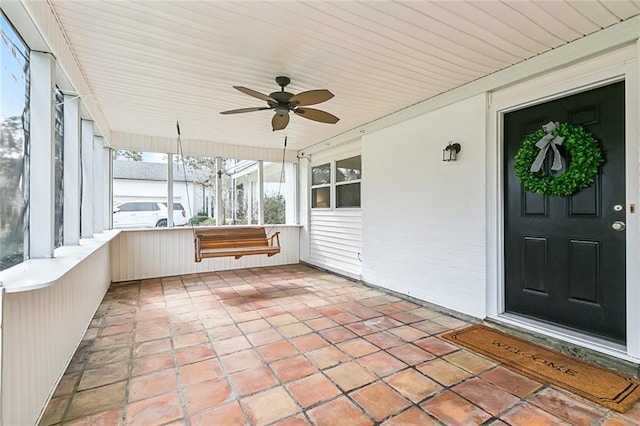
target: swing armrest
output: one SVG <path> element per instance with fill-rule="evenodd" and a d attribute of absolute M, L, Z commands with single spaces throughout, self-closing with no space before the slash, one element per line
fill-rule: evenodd
<path fill-rule="evenodd" d="M 275 238 L 277 242 L 276 247 L 280 247 L 280 243 L 279 238 L 280 231 L 276 231 L 275 233 L 270 236 L 266 238 L 269 242 L 269 246 L 274 246 L 273 242 L 274 238 Z"/>

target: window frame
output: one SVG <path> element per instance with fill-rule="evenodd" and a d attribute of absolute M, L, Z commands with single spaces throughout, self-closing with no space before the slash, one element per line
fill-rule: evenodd
<path fill-rule="evenodd" d="M 362 188 L 362 153 L 341 157 L 328 161 L 323 161 L 316 165 L 311 164 L 309 171 L 309 208 L 312 210 L 352 210 L 361 209 L 361 198 L 359 206 L 338 206 L 338 189 L 340 186 L 355 185 L 360 185 L 360 195 Z M 337 164 L 341 161 L 350 159 L 360 157 L 360 179 L 349 179 L 337 182 Z M 313 185 L 313 168 L 326 165 L 327 163 L 330 167 L 330 183 Z M 329 207 L 314 207 L 314 189 L 329 188 Z"/>
<path fill-rule="evenodd" d="M 358 206 L 338 206 L 338 187 L 341 186 L 355 185 L 359 185 L 359 191 L 361 195 L 362 171 L 362 156 L 363 155 L 359 154 L 348 157 L 338 159 L 334 161 L 335 168 L 334 173 L 336 177 L 335 182 L 335 208 L 343 210 L 346 209 L 361 209 L 361 196 L 360 198 L 360 202 Z M 338 182 L 337 179 L 338 168 L 337 166 L 338 162 L 351 159 L 356 157 L 360 157 L 360 179 L 349 179 Z"/>
<path fill-rule="evenodd" d="M 317 165 L 311 165 L 310 170 L 310 208 L 312 209 L 327 210 L 331 210 L 335 204 L 334 201 L 334 192 L 332 188 L 335 181 L 335 166 L 334 161 L 327 161 Z M 329 166 L 329 182 L 313 185 L 313 169 L 327 165 Z M 314 190 L 323 189 L 328 187 L 329 193 L 328 200 L 329 206 L 314 206 Z"/>

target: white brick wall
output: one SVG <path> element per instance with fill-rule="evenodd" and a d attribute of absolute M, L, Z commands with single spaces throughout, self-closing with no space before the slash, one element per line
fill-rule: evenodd
<path fill-rule="evenodd" d="M 365 136 L 362 141 L 363 167 L 366 173 L 363 183 L 363 279 L 367 282 L 406 294 L 480 318 L 485 317 L 485 269 L 486 247 L 485 224 L 485 183 L 486 95 L 482 94 L 469 99 Z M 460 143 L 462 148 L 457 162 L 442 162 L 442 150 L 449 141 Z"/>

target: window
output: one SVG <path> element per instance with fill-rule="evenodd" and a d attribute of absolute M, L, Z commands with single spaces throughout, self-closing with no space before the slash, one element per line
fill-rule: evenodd
<path fill-rule="evenodd" d="M 259 199 L 260 195 L 258 190 L 259 178 L 258 172 L 259 166 L 259 162 L 255 161 L 228 159 L 222 159 L 222 172 L 220 175 L 222 182 L 222 195 L 224 202 L 224 219 L 223 224 L 232 225 L 236 225 L 259 224 Z"/>
<path fill-rule="evenodd" d="M 282 224 L 294 222 L 293 213 L 294 196 L 291 191 L 295 191 L 292 181 L 294 164 L 289 163 L 277 163 L 263 162 L 264 178 L 264 224 Z"/>
<path fill-rule="evenodd" d="M 335 167 L 335 184 L 332 185 L 332 163 L 328 163 L 312 167 L 311 171 L 312 175 L 311 180 L 311 208 L 332 208 L 332 187 L 335 187 L 335 202 L 336 208 L 361 208 L 361 182 L 362 174 L 361 155 L 348 158 L 339 160 L 334 163 Z"/>
<path fill-rule="evenodd" d="M 272 163 L 248 160 L 192 156 L 174 156 L 173 163 L 174 225 L 205 226 L 226 225 L 280 224 L 295 223 L 295 166 L 291 163 Z M 162 226 L 167 215 L 167 154 L 115 150 L 113 158 L 113 179 L 114 227 L 145 227 Z M 125 204 L 143 201 L 158 202 L 162 207 L 161 215 L 141 220 L 135 219 L 126 214 Z M 259 217 L 262 203 L 264 218 Z M 262 192 L 264 199 L 259 199 Z"/>
<path fill-rule="evenodd" d="M 175 165 L 173 176 L 174 210 L 182 210 L 183 214 L 189 221 L 189 225 L 213 225 L 215 220 L 216 203 L 215 196 L 217 170 L 215 157 L 184 156 L 184 162 L 182 157 L 175 154 L 173 158 Z M 182 206 L 182 208 L 175 207 Z"/>
<path fill-rule="evenodd" d="M 329 163 L 312 167 L 312 208 L 331 208 L 331 164 Z"/>
<path fill-rule="evenodd" d="M 28 201 L 28 176 L 29 110 L 29 50 L 4 15 L 0 13 L 0 27 L 1 31 L 0 54 L 2 60 L 0 90 L 0 202 L 0 271 L 22 262 L 25 258 L 25 243 L 28 239 L 28 223 L 26 222 Z"/>
<path fill-rule="evenodd" d="M 59 247 L 63 245 L 63 220 L 64 212 L 63 207 L 64 197 L 63 174 L 64 131 L 64 94 L 56 87 L 55 96 L 55 196 L 55 204 L 54 239 L 54 247 Z"/>
<path fill-rule="evenodd" d="M 361 156 L 357 156 L 337 161 L 336 162 L 336 208 L 357 208 L 361 207 L 360 190 L 360 184 L 362 171 L 361 160 Z"/>

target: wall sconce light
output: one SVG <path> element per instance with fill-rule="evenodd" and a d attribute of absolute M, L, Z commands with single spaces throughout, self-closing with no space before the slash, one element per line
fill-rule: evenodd
<path fill-rule="evenodd" d="M 453 143 L 449 142 L 449 143 L 443 150 L 443 161 L 449 162 L 450 161 L 456 161 L 457 159 L 457 155 L 460 151 L 462 146 L 458 143 Z"/>

